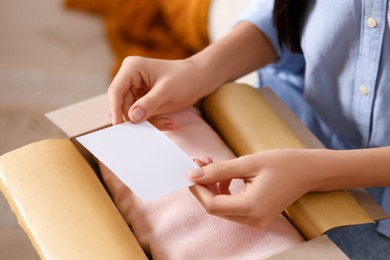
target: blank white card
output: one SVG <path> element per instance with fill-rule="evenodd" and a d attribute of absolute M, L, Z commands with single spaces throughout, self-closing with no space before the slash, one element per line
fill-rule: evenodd
<path fill-rule="evenodd" d="M 186 178 L 187 172 L 198 167 L 188 155 L 186 154 L 168 138 L 152 125 L 148 122 L 136 124 L 129 122 L 107 128 L 82 136 L 75 138 L 115 174 L 134 192 L 145 202 L 152 200 L 172 192 L 193 185 Z"/>

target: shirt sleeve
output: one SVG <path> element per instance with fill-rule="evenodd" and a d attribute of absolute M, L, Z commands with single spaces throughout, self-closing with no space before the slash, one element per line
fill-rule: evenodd
<path fill-rule="evenodd" d="M 274 0 L 250 0 L 246 6 L 236 20 L 234 24 L 235 26 L 240 22 L 245 21 L 249 22 L 253 24 L 266 35 L 276 52 L 278 56 L 282 56 L 282 50 L 279 44 L 277 32 L 276 28 L 273 23 L 273 14 Z"/>

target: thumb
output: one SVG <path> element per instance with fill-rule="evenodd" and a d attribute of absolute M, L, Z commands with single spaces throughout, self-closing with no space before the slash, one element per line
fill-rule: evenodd
<path fill-rule="evenodd" d="M 222 162 L 214 163 L 208 165 L 194 170 L 189 172 L 188 173 L 188 178 L 195 183 L 204 185 L 207 184 L 211 184 L 223 181 L 239 178 L 244 178 L 249 173 L 246 168 L 241 162 L 240 158 L 235 159 Z"/>
<path fill-rule="evenodd" d="M 129 111 L 129 117 L 132 122 L 138 122 L 142 121 L 146 118 L 146 113 L 145 109 L 140 106 L 135 106 L 135 105 L 131 107 Z"/>
<path fill-rule="evenodd" d="M 129 119 L 133 122 L 137 123 L 145 120 L 154 115 L 156 110 L 160 107 L 161 98 L 157 98 L 152 89 L 152 90 L 136 101 L 130 108 L 128 112 Z"/>

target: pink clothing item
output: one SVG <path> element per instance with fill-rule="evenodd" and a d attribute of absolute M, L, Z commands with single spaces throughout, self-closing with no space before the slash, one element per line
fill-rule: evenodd
<path fill-rule="evenodd" d="M 102 175 L 112 195 L 114 201 L 145 251 L 150 256 L 156 259 L 259 259 L 271 256 L 304 242 L 300 234 L 281 214 L 266 230 L 260 231 L 207 214 L 188 189 L 183 189 L 147 203 L 140 201 L 117 177 L 102 166 Z M 192 158 L 202 158 L 209 155 L 215 161 L 221 161 L 236 158 L 231 151 L 214 131 L 200 116 L 198 111 L 194 109 L 190 109 L 168 115 L 178 126 L 177 130 L 163 132 Z M 242 182 L 236 181 L 232 184 L 237 192 L 242 187 Z"/>

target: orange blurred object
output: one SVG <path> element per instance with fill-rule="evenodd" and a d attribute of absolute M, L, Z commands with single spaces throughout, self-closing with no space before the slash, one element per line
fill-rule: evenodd
<path fill-rule="evenodd" d="M 124 58 L 128 56 L 140 56 L 165 59 L 179 59 L 188 57 L 206 47 L 209 43 L 208 33 L 207 28 L 209 8 L 211 0 L 138 0 L 65 0 L 65 6 L 69 8 L 81 10 L 102 16 L 105 22 L 107 35 L 110 43 L 116 55 L 117 60 L 112 72 L 115 74 L 119 68 Z"/>

